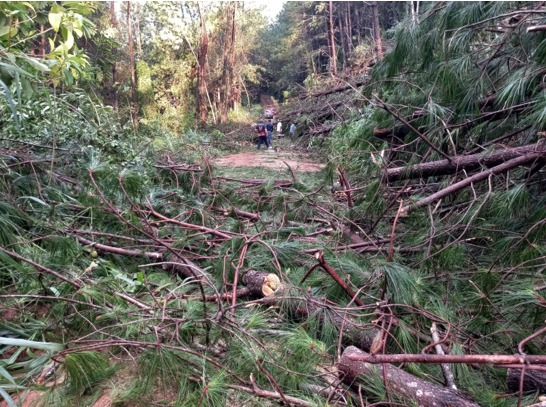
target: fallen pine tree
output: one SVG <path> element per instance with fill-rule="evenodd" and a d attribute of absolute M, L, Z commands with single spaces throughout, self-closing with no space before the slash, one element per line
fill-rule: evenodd
<path fill-rule="evenodd" d="M 349 346 L 344 351 L 338 363 L 338 368 L 345 383 L 352 386 L 361 386 L 364 393 L 366 392 L 366 377 L 375 376 L 383 378 L 385 391 L 398 399 L 410 401 L 424 407 L 479 407 L 479 405 L 462 392 L 438 385 L 410 374 L 390 364 L 384 364 L 380 366 L 361 360 L 370 355 L 354 346 Z"/>
<path fill-rule="evenodd" d="M 519 147 L 507 148 L 475 154 L 454 156 L 447 159 L 417 164 L 406 167 L 387 168 L 383 173 L 387 182 L 391 182 L 415 178 L 424 178 L 435 176 L 455 175 L 461 172 L 471 172 L 479 169 L 495 167 L 507 161 L 522 157 L 529 157 L 529 161 L 535 160 L 538 157 L 546 157 L 546 142 L 543 141 L 536 143 Z"/>

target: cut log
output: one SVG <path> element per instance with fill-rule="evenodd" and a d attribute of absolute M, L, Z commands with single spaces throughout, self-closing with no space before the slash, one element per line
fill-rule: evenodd
<path fill-rule="evenodd" d="M 274 274 L 262 272 L 254 270 L 248 270 L 243 274 L 242 281 L 245 286 L 250 290 L 250 294 L 255 298 L 263 298 L 263 304 L 280 306 L 288 315 L 298 320 L 306 320 L 313 316 L 321 320 L 321 326 L 327 324 L 337 327 L 342 328 L 342 343 L 347 344 L 356 345 L 364 349 L 369 349 L 375 337 L 379 331 L 378 328 L 371 324 L 362 324 L 356 321 L 351 317 L 345 315 L 332 309 L 332 305 L 313 297 L 303 297 L 301 289 L 291 285 L 283 283 L 278 285 L 272 284 Z M 330 312 L 325 312 L 325 310 L 330 310 Z"/>
<path fill-rule="evenodd" d="M 543 371 L 527 369 L 525 371 L 523 382 L 523 391 L 530 391 L 542 393 L 546 393 L 546 371 Z M 510 392 L 519 392 L 520 389 L 521 369 L 514 369 L 512 368 L 507 370 L 507 387 Z"/>
<path fill-rule="evenodd" d="M 249 291 L 249 295 L 255 298 L 264 298 L 273 295 L 278 290 L 283 288 L 277 275 L 273 273 L 266 273 L 253 270 L 248 270 L 243 274 L 242 281 L 245 286 Z"/>
<path fill-rule="evenodd" d="M 539 152 L 546 154 L 546 142 L 539 143 L 478 154 L 455 156 L 449 160 L 445 159 L 426 163 L 418 164 L 407 167 L 399 167 L 387 169 L 385 172 L 386 179 L 390 182 L 408 179 L 419 178 L 426 178 L 432 176 L 454 175 L 463 170 L 469 172 L 485 167 L 489 168 L 495 166 L 512 159 Z"/>
<path fill-rule="evenodd" d="M 383 364 L 384 371 L 380 366 L 360 361 L 351 360 L 351 356 L 367 354 L 354 346 L 349 346 L 344 351 L 337 365 L 343 380 L 347 385 L 366 384 L 362 378 L 375 375 L 379 377 L 385 377 L 387 381 L 385 385 L 387 392 L 405 400 L 413 402 L 422 407 L 480 407 L 476 403 L 460 392 L 449 388 L 443 387 L 419 378 L 404 371 L 390 364 Z"/>

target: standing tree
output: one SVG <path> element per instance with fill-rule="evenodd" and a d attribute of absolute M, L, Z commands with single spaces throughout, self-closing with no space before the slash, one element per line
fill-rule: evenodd
<path fill-rule="evenodd" d="M 335 41 L 335 37 L 334 33 L 335 29 L 333 17 L 334 12 L 333 1 L 329 1 L 329 24 L 330 46 L 331 51 L 330 68 L 331 73 L 333 76 L 337 76 L 337 61 Z"/>
<path fill-rule="evenodd" d="M 126 5 L 128 34 L 128 46 L 130 65 L 131 87 L 131 115 L 133 123 L 134 128 L 138 130 L 138 122 L 139 124 L 138 113 L 139 108 L 138 105 L 138 93 L 136 73 L 135 55 L 133 33 L 133 25 L 131 9 L 131 3 L 129 0 Z"/>
<path fill-rule="evenodd" d="M 198 8 L 200 27 L 200 34 L 201 32 L 198 54 L 197 60 L 198 68 L 198 80 L 197 109 L 196 113 L 198 121 L 203 124 L 205 124 L 207 120 L 207 100 L 208 96 L 207 85 L 208 61 L 207 57 L 209 45 L 209 39 L 206 22 L 206 17 L 199 3 L 198 4 Z"/>
<path fill-rule="evenodd" d="M 374 39 L 377 57 L 379 59 L 383 59 L 384 54 L 383 52 L 383 48 L 381 32 L 381 27 L 379 21 L 379 17 L 377 1 L 371 2 L 371 7 L 373 19 L 373 29 Z"/>
<path fill-rule="evenodd" d="M 237 2 L 229 2 L 226 9 L 225 17 L 225 26 L 223 32 L 224 41 L 223 52 L 222 88 L 222 91 L 217 93 L 220 95 L 219 106 L 218 105 L 220 123 L 226 123 L 228 119 L 228 113 L 229 107 L 235 105 L 233 100 L 234 94 L 235 78 L 234 74 L 235 54 L 236 24 L 236 16 Z"/>

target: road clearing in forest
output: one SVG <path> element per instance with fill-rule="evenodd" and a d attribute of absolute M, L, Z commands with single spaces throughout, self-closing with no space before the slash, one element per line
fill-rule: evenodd
<path fill-rule="evenodd" d="M 288 164 L 294 171 L 311 172 L 320 171 L 326 165 L 307 161 L 301 159 L 301 154 L 271 150 L 262 150 L 250 151 L 227 155 L 214 160 L 213 164 L 224 167 L 256 167 L 279 168 L 285 168 Z"/>

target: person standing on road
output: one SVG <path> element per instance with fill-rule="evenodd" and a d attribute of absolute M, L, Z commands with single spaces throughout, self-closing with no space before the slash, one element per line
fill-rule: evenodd
<path fill-rule="evenodd" d="M 296 125 L 292 122 L 290 126 L 289 133 L 291 138 L 292 137 L 293 137 L 296 130 Z"/>
<path fill-rule="evenodd" d="M 258 134 L 258 138 L 257 149 L 259 150 L 261 146 L 262 142 L 263 144 L 264 142 L 268 149 L 270 147 L 269 143 L 267 139 L 267 134 L 266 125 L 261 121 L 260 121 L 256 124 L 255 128 Z"/>
<path fill-rule="evenodd" d="M 282 122 L 280 121 L 278 121 L 277 126 L 277 130 L 276 128 L 278 136 L 279 138 L 282 134 Z"/>
<path fill-rule="evenodd" d="M 267 136 L 267 141 L 268 149 L 271 148 L 272 140 L 273 125 L 271 120 L 270 118 L 266 124 Z"/>

